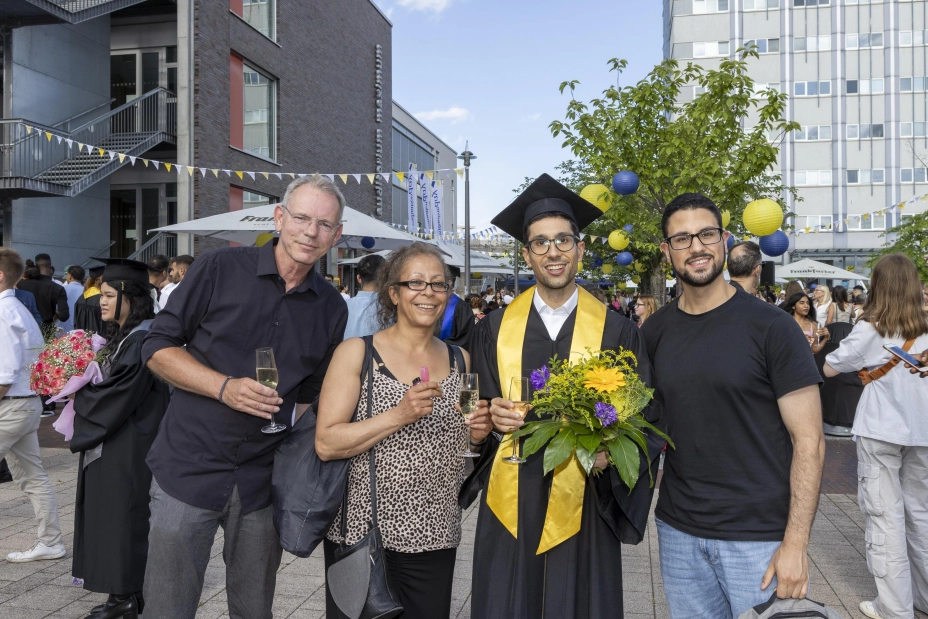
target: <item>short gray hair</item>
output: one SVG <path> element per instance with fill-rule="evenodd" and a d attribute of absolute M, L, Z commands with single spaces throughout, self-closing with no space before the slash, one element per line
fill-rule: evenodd
<path fill-rule="evenodd" d="M 296 178 L 289 184 L 282 199 L 281 203 L 285 208 L 289 208 L 289 204 L 292 194 L 298 189 L 305 186 L 310 186 L 335 198 L 338 203 L 339 213 L 338 218 L 340 222 L 343 217 L 346 200 L 344 196 L 332 180 L 325 176 L 314 174 Z"/>

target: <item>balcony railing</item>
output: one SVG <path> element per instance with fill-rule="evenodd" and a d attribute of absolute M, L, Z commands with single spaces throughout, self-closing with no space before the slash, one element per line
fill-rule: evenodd
<path fill-rule="evenodd" d="M 177 235 L 172 233 L 160 232 L 150 239 L 137 250 L 128 256 L 129 259 L 146 262 L 153 257 L 160 254 L 169 257 L 177 256 Z"/>

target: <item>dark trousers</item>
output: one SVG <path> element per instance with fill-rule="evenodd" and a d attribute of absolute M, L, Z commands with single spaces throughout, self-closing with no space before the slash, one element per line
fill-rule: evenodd
<path fill-rule="evenodd" d="M 449 619 L 450 613 L 453 578 L 456 554 L 456 548 L 417 553 L 408 553 L 385 550 L 385 555 L 388 577 L 393 591 L 398 597 L 405 611 L 399 616 L 403 619 Z M 326 617 L 330 619 L 348 619 L 338 610 L 326 585 Z M 323 544 L 326 569 L 334 562 L 334 553 L 338 545 L 326 539 Z"/>
<path fill-rule="evenodd" d="M 153 478 L 151 492 L 151 510 L 148 559 L 144 583 L 145 619 L 194 619 L 202 591 L 207 565 L 217 529 L 221 526 L 224 532 L 223 560 L 226 566 L 226 592 L 230 619 L 270 619 L 276 581 L 276 573 L 281 561 L 282 549 L 272 520 L 273 506 L 243 514 L 237 486 L 223 511 L 213 511 L 188 505 L 166 494 Z"/>

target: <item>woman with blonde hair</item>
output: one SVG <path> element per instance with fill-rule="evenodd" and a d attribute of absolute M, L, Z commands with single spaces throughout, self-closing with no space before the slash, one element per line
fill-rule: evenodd
<path fill-rule="evenodd" d="M 891 254 L 880 259 L 872 270 L 868 302 L 854 329 L 826 359 L 823 372 L 829 377 L 860 370 L 865 386 L 857 408 L 852 433 L 857 436 L 858 476 L 858 502 L 866 518 L 866 547 L 868 567 L 876 582 L 878 598 L 859 603 L 861 612 L 874 619 L 911 619 L 915 609 L 928 613 L 928 448 L 928 382 L 913 375 L 884 346 L 898 346 L 916 352 L 928 350 L 928 320 L 923 309 L 922 288 L 914 262 L 902 254 Z"/>
<path fill-rule="evenodd" d="M 815 306 L 818 325 L 820 329 L 834 322 L 835 310 L 835 306 L 828 286 L 824 285 L 818 285 L 815 289 L 813 295 Z"/>
<path fill-rule="evenodd" d="M 639 317 L 638 326 L 640 327 L 646 319 L 655 313 L 658 309 L 655 297 L 648 295 L 639 295 L 636 303 L 635 304 L 635 314 Z"/>

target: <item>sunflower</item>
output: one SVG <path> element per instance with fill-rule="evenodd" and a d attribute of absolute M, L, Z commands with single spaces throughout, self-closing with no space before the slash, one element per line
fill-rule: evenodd
<path fill-rule="evenodd" d="M 589 370 L 584 377 L 584 387 L 590 389 L 603 393 L 610 393 L 619 388 L 626 386 L 625 374 L 615 368 L 604 368 L 600 367 Z"/>

